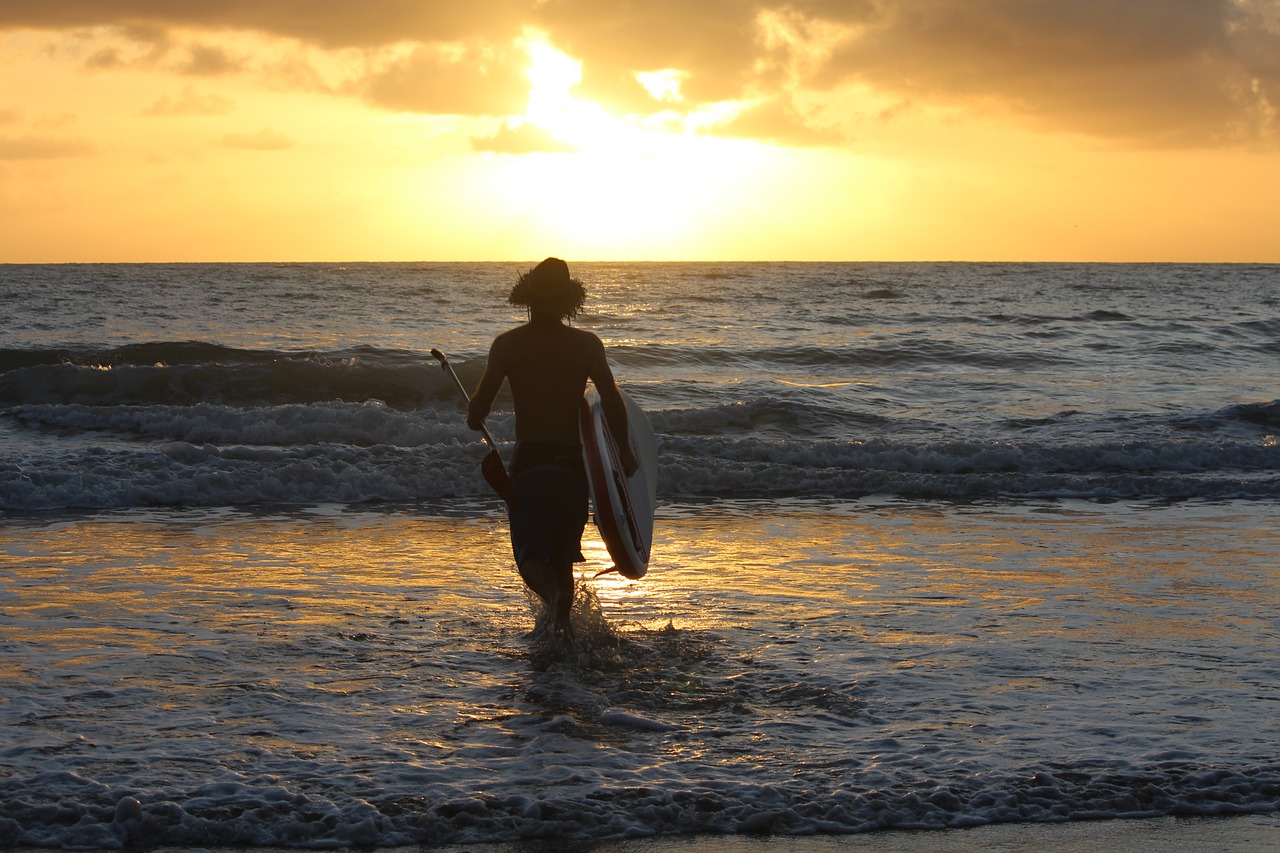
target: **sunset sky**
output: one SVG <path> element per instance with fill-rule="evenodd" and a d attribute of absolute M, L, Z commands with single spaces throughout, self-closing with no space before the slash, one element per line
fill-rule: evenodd
<path fill-rule="evenodd" d="M 3 0 L 0 4 L 0 261 L 525 260 L 553 254 L 576 260 L 1010 260 L 1280 262 L 1280 0 L 361 0 Z"/>

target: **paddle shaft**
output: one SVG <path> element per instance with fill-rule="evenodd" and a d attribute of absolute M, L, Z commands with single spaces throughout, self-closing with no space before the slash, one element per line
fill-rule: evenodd
<path fill-rule="evenodd" d="M 497 447 L 495 440 L 482 419 L 480 420 L 480 430 L 490 449 L 481 464 L 481 470 L 486 480 L 500 497 L 510 506 L 514 506 L 516 501 L 514 488 Z M 440 350 L 433 348 L 430 353 L 441 363 L 442 367 L 449 375 L 462 398 L 469 404 L 470 396 L 446 358 Z"/>
<path fill-rule="evenodd" d="M 451 378 L 456 388 L 464 400 L 469 404 L 470 396 L 444 354 L 439 349 L 433 348 L 430 353 L 436 358 Z M 480 428 L 484 438 L 492 450 L 497 451 L 497 445 L 487 426 L 482 419 Z"/>

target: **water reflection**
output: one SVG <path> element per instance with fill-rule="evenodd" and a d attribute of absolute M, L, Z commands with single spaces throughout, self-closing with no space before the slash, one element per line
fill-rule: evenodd
<path fill-rule="evenodd" d="M 478 512 L 452 517 L 323 507 L 281 514 L 137 513 L 56 523 L 9 521 L 0 529 L 3 669 L 8 695 L 40 715 L 38 737 L 131 743 L 163 763 L 187 756 L 239 766 L 246 750 L 308 762 L 376 755 L 403 762 L 468 761 L 525 749 L 551 735 L 623 750 L 658 739 L 668 763 L 819 768 L 834 760 L 885 763 L 943 748 L 965 756 L 1042 744 L 1051 729 L 1085 744 L 1109 742 L 1121 732 L 1151 744 L 1194 726 L 1209 748 L 1266 680 L 1278 584 L 1272 572 L 1280 541 L 1254 514 L 1185 506 L 1138 511 L 1107 506 L 915 507 L 869 501 L 839 505 L 718 503 L 664 508 L 654 566 L 640 583 L 600 572 L 609 565 L 599 541 L 587 540 L 579 623 L 584 648 L 572 654 L 546 653 L 529 633 L 536 613 L 513 568 L 502 515 Z M 1202 708 L 1195 716 L 1176 711 L 1192 692 Z M 1156 717 L 1135 723 L 1134 708 L 1151 708 Z M 833 758 L 831 743 L 848 744 L 849 753 Z"/>

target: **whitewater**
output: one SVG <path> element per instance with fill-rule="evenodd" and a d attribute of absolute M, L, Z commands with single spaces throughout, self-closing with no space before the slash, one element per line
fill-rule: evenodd
<path fill-rule="evenodd" d="M 606 573 L 608 554 L 588 535 L 574 650 L 546 643 L 511 561 L 504 514 L 477 471 L 485 450 L 429 349 L 441 347 L 469 385 L 478 379 L 490 339 L 524 317 L 503 302 L 507 290 L 527 264 L 0 265 L 0 707 L 0 846 L 62 848 L 511 844 L 540 840 L 594 844 L 689 835 L 831 837 L 997 825 L 1249 815 L 1273 821 L 1280 810 L 1280 581 L 1280 268 L 1263 265 L 572 263 L 589 294 L 579 325 L 601 336 L 620 382 L 650 414 L 659 440 L 659 509 L 651 574 L 636 583 Z M 490 425 L 510 455 L 510 400 L 501 397 Z"/>

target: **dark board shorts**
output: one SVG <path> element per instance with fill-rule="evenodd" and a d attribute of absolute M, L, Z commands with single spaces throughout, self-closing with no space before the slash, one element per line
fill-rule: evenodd
<path fill-rule="evenodd" d="M 541 559 L 553 564 L 580 562 L 585 559 L 580 550 L 581 537 L 588 518 L 589 493 L 580 447 L 537 442 L 522 442 L 517 445 L 512 464 L 512 478 L 517 503 L 509 509 L 510 531 L 514 556 L 518 565 L 530 559 Z"/>

